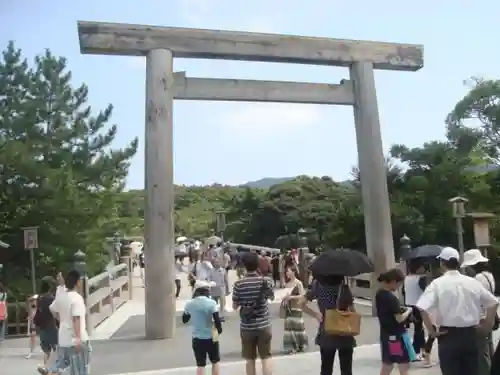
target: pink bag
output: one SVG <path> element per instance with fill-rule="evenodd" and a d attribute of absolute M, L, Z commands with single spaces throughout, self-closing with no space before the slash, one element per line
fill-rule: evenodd
<path fill-rule="evenodd" d="M 7 309 L 6 302 L 4 301 L 0 301 L 0 321 L 2 321 L 6 320 L 7 316 Z"/>
<path fill-rule="evenodd" d="M 395 340 L 393 341 L 389 341 L 388 343 L 388 347 L 390 355 L 393 356 L 402 357 L 404 354 L 403 347 L 401 341 L 402 340 Z"/>

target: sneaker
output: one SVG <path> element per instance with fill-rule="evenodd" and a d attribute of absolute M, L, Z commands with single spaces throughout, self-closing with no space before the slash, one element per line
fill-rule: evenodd
<path fill-rule="evenodd" d="M 32 357 L 33 353 L 31 351 L 29 354 L 25 356 L 26 359 L 30 359 Z"/>
<path fill-rule="evenodd" d="M 415 360 L 412 362 L 420 362 L 424 360 L 424 358 L 421 354 L 417 354 Z"/>
<path fill-rule="evenodd" d="M 43 366 L 39 366 L 38 365 L 37 370 L 41 375 L 46 375 L 48 374 L 48 370 L 44 367 Z"/>

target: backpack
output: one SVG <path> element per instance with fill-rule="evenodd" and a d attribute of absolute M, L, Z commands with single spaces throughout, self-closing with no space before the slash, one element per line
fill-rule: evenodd
<path fill-rule="evenodd" d="M 2 321 L 6 320 L 7 316 L 7 308 L 6 297 L 6 293 L 0 293 L 0 321 Z"/>
<path fill-rule="evenodd" d="M 33 322 L 37 328 L 41 329 L 45 329 L 55 325 L 55 319 L 51 312 L 49 307 L 54 299 L 52 296 L 42 296 L 38 301 L 37 305 L 37 309 L 33 318 Z"/>

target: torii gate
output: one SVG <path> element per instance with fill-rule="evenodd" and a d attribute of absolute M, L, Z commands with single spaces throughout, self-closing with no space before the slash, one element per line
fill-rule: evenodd
<path fill-rule="evenodd" d="M 146 73 L 145 180 L 146 199 L 145 220 L 146 256 L 146 337 L 150 339 L 172 338 L 174 334 L 175 318 L 173 247 L 174 240 L 173 121 L 173 99 L 191 100 L 306 103 L 353 106 L 364 212 L 367 250 L 375 265 L 374 275 L 394 265 L 393 242 L 388 193 L 373 69 L 415 71 L 423 67 L 423 46 L 417 45 L 256 33 L 89 22 L 77 22 L 81 52 L 87 54 L 134 56 L 145 56 L 147 60 Z M 189 78 L 184 72 L 173 73 L 173 57 L 254 61 L 349 67 L 350 79 L 337 84 L 304 83 L 225 79 Z"/>

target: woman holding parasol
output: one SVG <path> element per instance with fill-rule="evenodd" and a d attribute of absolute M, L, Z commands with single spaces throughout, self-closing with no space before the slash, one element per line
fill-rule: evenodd
<path fill-rule="evenodd" d="M 344 249 L 339 250 L 327 250 L 323 252 L 316 258 L 311 266 L 313 281 L 310 287 L 300 302 L 305 313 L 314 317 L 318 320 L 319 324 L 315 342 L 320 348 L 321 366 L 320 375 L 332 375 L 335 356 L 338 352 L 342 375 L 352 375 L 353 350 L 356 345 L 355 337 L 359 332 L 359 315 L 355 312 L 353 296 L 348 286 L 344 281 L 346 276 L 352 276 L 373 271 L 373 265 L 366 255 L 360 252 Z M 356 329 L 352 331 L 338 324 L 344 319 L 349 319 L 354 318 Z M 317 301 L 319 312 L 312 309 L 307 305 L 313 300 Z"/>

